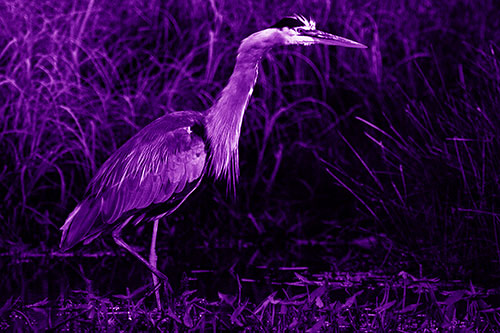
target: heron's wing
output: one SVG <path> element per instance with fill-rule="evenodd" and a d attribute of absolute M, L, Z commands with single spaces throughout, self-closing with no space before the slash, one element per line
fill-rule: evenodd
<path fill-rule="evenodd" d="M 204 170 L 206 159 L 206 148 L 202 137 L 193 130 L 197 125 L 191 120 L 172 114 L 158 119 L 143 129 L 112 154 L 99 170 L 89 185 L 86 199 L 76 207 L 62 228 L 63 236 L 61 243 L 62 247 L 68 248 L 85 238 L 104 225 L 116 222 L 120 217 L 129 212 L 136 212 L 154 205 L 167 202 L 181 195 L 185 195 L 185 189 L 195 187 Z"/>
<path fill-rule="evenodd" d="M 102 198 L 101 212 L 105 222 L 112 223 L 124 213 L 131 210 L 145 208 L 152 204 L 162 203 L 170 199 L 173 194 L 182 192 L 187 184 L 196 181 L 201 176 L 206 160 L 205 144 L 202 138 L 194 133 L 191 126 L 180 127 L 165 133 L 159 126 L 150 126 L 130 140 L 108 159 L 99 171 L 89 186 L 90 194 Z"/>

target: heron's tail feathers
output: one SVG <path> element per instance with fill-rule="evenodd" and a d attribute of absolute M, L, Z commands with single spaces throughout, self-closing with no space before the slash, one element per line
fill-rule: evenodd
<path fill-rule="evenodd" d="M 71 248 L 84 239 L 89 233 L 100 213 L 100 206 L 96 200 L 92 198 L 87 198 L 77 206 L 69 216 L 60 230 L 62 230 L 62 235 L 60 245 L 61 250 L 65 251 Z"/>

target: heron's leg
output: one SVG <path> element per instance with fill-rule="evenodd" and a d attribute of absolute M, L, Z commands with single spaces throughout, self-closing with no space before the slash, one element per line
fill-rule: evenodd
<path fill-rule="evenodd" d="M 131 218 L 129 218 L 123 223 L 113 231 L 112 235 L 115 242 L 120 246 L 124 248 L 128 251 L 138 259 L 144 264 L 146 265 L 148 269 L 152 272 L 159 278 L 163 280 L 168 280 L 167 276 L 159 271 L 156 267 L 152 265 L 138 253 L 134 249 L 124 242 L 120 235 L 123 228 L 130 222 Z"/>
<path fill-rule="evenodd" d="M 156 270 L 157 268 L 157 263 L 156 244 L 159 221 L 158 219 L 155 219 L 154 222 L 151 245 L 150 250 L 149 262 Z M 161 305 L 159 287 L 158 278 L 155 273 L 152 273 L 153 287 L 154 285 L 155 291 L 155 296 L 157 304 L 157 308 L 160 310 L 161 309 Z"/>

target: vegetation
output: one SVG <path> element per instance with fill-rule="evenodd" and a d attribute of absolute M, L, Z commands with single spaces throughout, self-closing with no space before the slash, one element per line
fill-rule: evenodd
<path fill-rule="evenodd" d="M 494 1 L 429 3 L 425 1 L 345 1 L 313 3 L 306 1 L 267 2 L 171 1 L 26 1 L 15 0 L 0 3 L 0 167 L 1 267 L 9 273 L 2 276 L 0 303 L 0 328 L 48 328 L 75 330 L 229 328 L 320 330 L 414 330 L 413 323 L 422 329 L 498 329 L 499 223 L 500 135 L 500 34 L 500 9 Z M 172 216 L 162 221 L 158 242 L 161 270 L 168 272 L 173 289 L 162 313 L 154 312 L 148 271 L 104 238 L 64 255 L 57 251 L 61 225 L 82 194 L 93 173 L 114 150 L 147 123 L 161 115 L 178 110 L 202 110 L 210 107 L 232 71 L 239 40 L 293 12 L 313 17 L 321 29 L 356 40 L 370 47 L 364 51 L 321 46 L 277 48 L 264 59 L 255 91 L 245 117 L 240 144 L 241 176 L 235 201 L 225 195 L 225 186 L 208 181 Z M 130 243 L 147 250 L 151 225 L 126 230 Z M 265 272 L 255 279 L 256 269 Z"/>

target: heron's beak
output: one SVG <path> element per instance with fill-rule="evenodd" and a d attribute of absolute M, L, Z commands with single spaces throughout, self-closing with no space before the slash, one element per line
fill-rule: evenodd
<path fill-rule="evenodd" d="M 367 46 L 357 42 L 338 36 L 325 32 L 318 30 L 306 30 L 301 33 L 302 35 L 310 37 L 317 43 L 322 44 L 339 46 L 351 48 L 367 48 Z"/>

